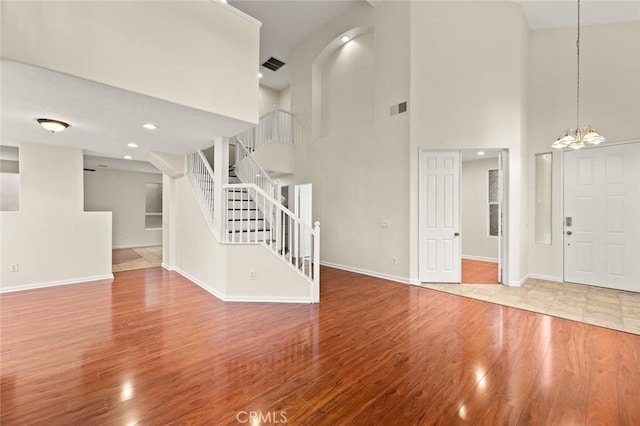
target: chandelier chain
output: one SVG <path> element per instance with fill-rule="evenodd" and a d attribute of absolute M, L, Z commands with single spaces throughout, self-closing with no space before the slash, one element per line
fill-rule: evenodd
<path fill-rule="evenodd" d="M 577 38 L 576 42 L 577 60 L 577 70 L 576 81 L 577 85 L 576 98 L 576 132 L 580 129 L 580 76 L 580 0 L 577 0 Z"/>

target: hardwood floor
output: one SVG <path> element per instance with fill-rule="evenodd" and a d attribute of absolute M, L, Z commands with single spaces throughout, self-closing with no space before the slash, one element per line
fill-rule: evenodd
<path fill-rule="evenodd" d="M 461 283 L 480 284 L 498 284 L 498 263 L 468 259 L 463 258 L 461 266 Z"/>
<path fill-rule="evenodd" d="M 1 421 L 2 425 L 62 424 L 150 424 L 252 424 L 248 419 L 262 417 L 262 422 L 317 425 L 354 424 L 406 425 L 415 424 L 588 424 L 640 425 L 640 336 L 388 281 L 323 267 L 321 305 L 223 303 L 177 274 L 157 268 L 115 273 L 115 282 L 90 283 L 0 295 L 2 315 Z"/>

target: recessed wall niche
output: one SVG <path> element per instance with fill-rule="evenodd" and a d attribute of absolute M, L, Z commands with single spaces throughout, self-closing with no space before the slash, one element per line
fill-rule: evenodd
<path fill-rule="evenodd" d="M 374 32 L 367 32 L 339 46 L 324 62 L 321 67 L 321 136 L 325 137 L 337 134 L 365 125 L 373 123 L 374 113 Z"/>

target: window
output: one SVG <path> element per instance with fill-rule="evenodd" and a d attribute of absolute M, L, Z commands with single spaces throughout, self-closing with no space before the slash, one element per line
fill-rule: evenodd
<path fill-rule="evenodd" d="M 146 183 L 145 210 L 145 229 L 162 229 L 162 184 L 158 183 Z"/>
<path fill-rule="evenodd" d="M 498 170 L 488 170 L 488 187 L 489 221 L 488 227 L 489 229 L 489 236 L 499 236 L 499 217 L 500 213 L 499 202 L 500 201 L 499 196 L 500 189 L 499 188 L 499 177 Z"/>
<path fill-rule="evenodd" d="M 20 211 L 20 185 L 19 162 L 19 149 L 16 147 L 4 146 L 0 146 L 0 211 Z"/>
<path fill-rule="evenodd" d="M 543 153 L 535 155 L 535 239 L 536 243 L 550 245 L 552 242 L 552 153 Z"/>

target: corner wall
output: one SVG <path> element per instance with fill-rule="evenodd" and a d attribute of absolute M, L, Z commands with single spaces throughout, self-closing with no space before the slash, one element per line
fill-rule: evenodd
<path fill-rule="evenodd" d="M 158 173 L 144 173 L 115 170 L 96 169 L 96 172 L 84 172 L 84 201 L 85 211 L 112 211 L 113 225 L 113 248 L 122 248 L 158 245 L 162 244 L 162 229 L 145 229 L 145 211 L 146 183 L 162 183 L 162 175 Z"/>
<path fill-rule="evenodd" d="M 0 212 L 0 290 L 7 291 L 52 285 L 112 278 L 111 267 L 111 212 L 83 212 L 83 152 L 79 149 L 57 147 L 45 145 L 22 143 L 20 147 L 20 212 Z M 19 263 L 19 272 L 9 272 L 9 264 Z"/>
<path fill-rule="evenodd" d="M 411 2 L 411 98 L 409 110 L 411 115 L 409 179 L 410 185 L 410 275 L 413 282 L 418 282 L 418 156 L 420 148 L 437 149 L 486 148 L 509 150 L 508 203 L 508 248 L 510 255 L 507 268 L 506 282 L 517 286 L 528 273 L 527 258 L 527 213 L 528 189 L 525 134 L 527 59 L 526 54 L 528 27 L 520 6 L 512 3 L 494 2 Z"/>
<path fill-rule="evenodd" d="M 389 115 L 389 107 L 409 99 L 409 2 L 379 2 L 375 8 L 361 1 L 305 40 L 293 50 L 290 63 L 292 68 L 291 107 L 303 131 L 302 139 L 296 142 L 295 162 L 296 171 L 291 184 L 313 183 L 313 220 L 321 223 L 321 258 L 324 263 L 350 268 L 406 282 L 409 277 L 408 224 L 409 184 L 407 166 L 409 133 L 409 114 Z M 360 124 L 354 127 L 338 126 L 326 136 L 322 135 L 323 103 L 327 94 L 321 83 L 328 84 L 320 57 L 333 55 L 326 49 L 338 49 L 340 56 L 341 73 L 333 73 L 332 78 L 358 78 L 349 72 L 359 67 L 350 67 L 350 46 L 339 44 L 342 34 L 367 28 L 373 39 L 373 75 L 363 76 L 373 80 L 367 97 L 371 113 L 366 120 L 360 120 L 361 111 L 342 111 L 341 123 L 349 123 L 352 118 Z M 354 38 L 354 46 L 358 46 L 358 38 Z"/>
<path fill-rule="evenodd" d="M 539 244 L 535 243 L 535 203 L 535 153 L 552 152 L 550 145 L 565 129 L 575 127 L 576 111 L 575 27 L 531 31 L 529 46 L 529 81 L 528 90 L 529 102 L 527 119 L 529 124 L 527 135 L 529 143 L 528 154 L 530 191 L 530 252 L 529 263 L 532 276 L 558 281 L 562 280 L 563 274 L 562 153 L 553 149 L 552 245 Z M 636 140 L 640 140 L 640 22 L 583 26 L 581 30 L 581 125 L 591 124 L 605 137 L 608 143 Z"/>

